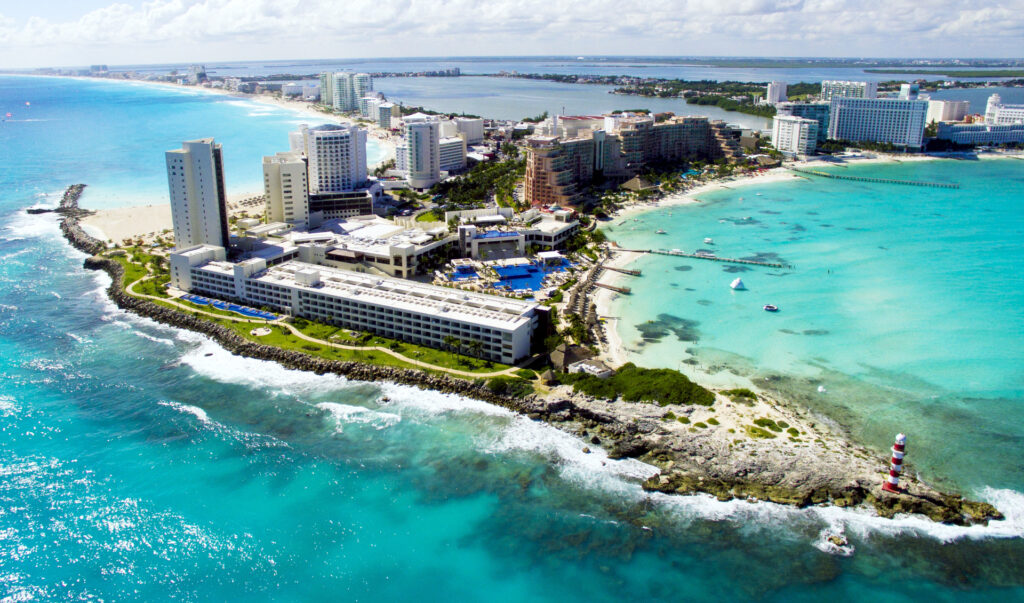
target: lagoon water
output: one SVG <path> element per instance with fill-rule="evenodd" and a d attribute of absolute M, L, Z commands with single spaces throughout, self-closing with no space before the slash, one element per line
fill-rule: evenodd
<path fill-rule="evenodd" d="M 1019 269 L 1024 257 L 1024 162 L 1017 159 L 974 161 L 945 160 L 827 168 L 834 173 L 875 178 L 959 183 L 960 189 L 929 188 L 813 178 L 764 185 L 754 184 L 702 195 L 703 203 L 657 210 L 610 226 L 606 232 L 622 246 L 637 249 L 666 248 L 707 249 L 722 257 L 748 258 L 793 264 L 792 268 L 776 269 L 661 256 L 648 256 L 636 263 L 645 275 L 628 283 L 634 294 L 618 298 L 613 314 L 624 317 L 618 324 L 623 341 L 645 364 L 679 368 L 706 379 L 729 380 L 730 371 L 802 401 L 851 427 L 858 437 L 882 451 L 897 431 L 907 431 L 914 443 L 911 461 L 929 477 L 969 489 L 994 486 L 1024 490 L 1020 461 L 1024 442 L 1024 298 Z M 747 291 L 733 291 L 728 284 L 740 276 Z M 778 314 L 762 311 L 768 302 L 780 306 Z"/>
<path fill-rule="evenodd" d="M 960 529 L 909 519 L 890 521 L 839 509 L 796 510 L 765 504 L 715 502 L 706 497 L 647 496 L 637 484 L 652 468 L 580 452 L 584 442 L 486 404 L 384 383 L 359 383 L 294 371 L 232 356 L 204 338 L 120 313 L 102 295 L 107 278 L 81 269 L 82 255 L 65 246 L 52 215 L 25 215 L 24 207 L 55 204 L 64 186 L 79 181 L 91 184 L 82 201 L 87 207 L 122 204 L 161 195 L 164 151 L 187 137 L 211 135 L 225 143 L 229 188 L 246 179 L 244 160 L 281 148 L 294 115 L 261 114 L 250 106 L 136 86 L 44 79 L 0 78 L 0 105 L 40 109 L 30 120 L 0 124 L 0 144 L 9 151 L 0 181 L 0 598 L 6 600 L 233 600 L 259 598 L 282 600 L 713 600 L 809 601 L 862 598 L 885 601 L 927 597 L 939 601 L 1024 600 L 1024 500 L 1011 479 L 995 479 L 976 490 L 1011 516 L 986 528 Z M 833 557 L 815 548 L 822 528 L 843 525 L 858 550 L 852 558 Z M 1005 432 L 964 421 L 959 430 L 999 439 Z M 799 270 L 811 270 L 810 261 L 789 252 Z M 724 216 L 743 215 L 723 204 Z"/>

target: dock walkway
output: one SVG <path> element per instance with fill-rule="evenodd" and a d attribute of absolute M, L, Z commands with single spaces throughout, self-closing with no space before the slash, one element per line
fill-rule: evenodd
<path fill-rule="evenodd" d="M 955 183 L 947 183 L 890 179 L 865 177 L 833 174 L 819 171 L 796 168 L 788 168 L 793 172 L 833 179 L 856 181 L 874 183 L 905 185 L 926 187 L 956 189 L 960 188 L 959 184 Z"/>
<path fill-rule="evenodd" d="M 613 251 L 640 253 L 648 253 L 662 255 L 690 258 L 729 263 L 753 265 L 766 267 L 779 268 L 792 268 L 792 265 L 778 262 L 769 262 L 737 258 L 720 257 L 712 255 L 695 253 L 689 253 L 678 250 L 658 250 L 650 249 L 646 250 L 638 249 L 634 249 L 614 248 Z"/>

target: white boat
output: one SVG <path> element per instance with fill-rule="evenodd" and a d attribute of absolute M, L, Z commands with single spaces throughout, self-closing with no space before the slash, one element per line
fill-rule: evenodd
<path fill-rule="evenodd" d="M 667 234 L 665 230 L 661 229 L 658 229 L 656 232 L 656 234 Z"/>
<path fill-rule="evenodd" d="M 704 239 L 704 244 L 713 244 L 713 239 L 709 237 L 705 238 Z"/>
<path fill-rule="evenodd" d="M 746 290 L 745 285 L 741 279 L 742 278 L 737 278 L 731 283 L 730 287 L 734 290 Z"/>

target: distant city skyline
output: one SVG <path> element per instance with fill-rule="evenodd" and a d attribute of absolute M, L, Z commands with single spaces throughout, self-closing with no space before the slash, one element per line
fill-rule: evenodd
<path fill-rule="evenodd" d="M 734 3 L 711 0 L 665 0 L 654 4 L 638 0 L 595 0 L 584 5 L 563 0 L 496 1 L 485 4 L 464 0 L 426 5 L 405 0 L 355 0 L 344 5 L 328 0 L 53 0 L 44 4 L 24 3 L 0 8 L 0 68 L 86 65 L 92 63 L 129 64 L 289 59 L 445 56 L 573 55 L 756 56 L 968 57 L 995 58 L 1020 54 L 1024 22 L 1021 0 L 1000 3 L 993 0 L 939 1 L 925 5 L 907 0 L 879 3 L 862 0 L 840 3 L 829 0 L 742 0 Z"/>

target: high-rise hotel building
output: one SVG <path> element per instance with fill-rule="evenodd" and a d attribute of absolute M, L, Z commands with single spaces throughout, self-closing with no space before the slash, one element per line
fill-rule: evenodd
<path fill-rule="evenodd" d="M 820 96 L 823 101 L 830 101 L 834 98 L 839 97 L 862 98 L 872 99 L 877 98 L 877 82 L 865 82 L 826 80 L 821 82 L 821 91 Z"/>
<path fill-rule="evenodd" d="M 176 247 L 181 248 L 205 244 L 229 248 L 229 238 L 227 211 L 223 172 L 223 163 L 221 145 L 214 142 L 213 137 L 183 142 L 181 149 L 167 151 L 165 155 L 167 170 L 173 227 Z"/>
<path fill-rule="evenodd" d="M 308 160 L 308 172 L 309 194 L 315 195 L 350 191 L 365 185 L 368 179 L 366 152 L 367 131 L 354 125 L 327 124 L 311 128 L 302 125 L 299 130 L 290 136 L 292 151 L 304 154 Z"/>
<path fill-rule="evenodd" d="M 266 213 L 269 222 L 284 222 L 305 229 L 309 227 L 309 199 L 307 179 L 307 162 L 301 153 L 289 152 L 263 158 Z"/>
<path fill-rule="evenodd" d="M 772 143 L 777 150 L 787 155 L 810 155 L 815 152 L 817 144 L 819 123 L 815 120 L 791 115 L 776 115 L 773 120 Z"/>
<path fill-rule="evenodd" d="M 367 96 L 369 92 L 373 90 L 372 76 L 365 73 L 338 72 L 333 74 L 332 89 L 332 106 L 338 111 L 354 111 L 359 109 L 359 100 Z"/>
<path fill-rule="evenodd" d="M 887 98 L 862 98 L 836 97 L 831 100 L 828 139 L 888 143 L 898 147 L 918 148 L 922 146 L 928 108 L 928 101 Z"/>
<path fill-rule="evenodd" d="M 403 118 L 405 133 L 404 142 L 396 152 L 404 153 L 405 157 L 397 162 L 406 170 L 408 183 L 413 188 L 421 189 L 428 188 L 440 180 L 440 124 L 436 116 L 417 113 Z"/>

